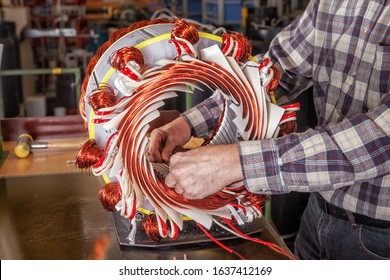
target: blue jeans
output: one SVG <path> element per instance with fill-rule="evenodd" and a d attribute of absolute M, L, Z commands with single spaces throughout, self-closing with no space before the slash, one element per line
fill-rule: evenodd
<path fill-rule="evenodd" d="M 345 259 L 350 260 L 354 259 L 371 260 L 377 260 L 390 259 L 390 228 L 379 228 L 362 225 L 357 225 L 353 226 L 349 221 L 343 220 L 329 215 L 320 208 L 318 199 L 313 192 L 310 196 L 307 207 L 303 214 L 299 231 L 296 238 L 294 252 L 299 259 L 312 259 L 316 260 L 321 259 Z"/>

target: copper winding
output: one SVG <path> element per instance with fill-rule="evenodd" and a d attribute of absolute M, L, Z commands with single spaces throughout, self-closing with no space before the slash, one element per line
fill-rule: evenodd
<path fill-rule="evenodd" d="M 248 193 L 244 195 L 241 199 L 244 205 L 257 205 L 261 207 L 263 207 L 269 199 L 268 196 L 264 195 L 257 194 L 251 193 L 248 192 Z"/>
<path fill-rule="evenodd" d="M 175 23 L 172 29 L 171 34 L 171 39 L 175 39 L 175 37 L 181 38 L 186 40 L 190 42 L 192 44 L 196 44 L 199 40 L 198 27 L 195 25 L 184 20 L 180 19 L 175 22 Z"/>
<path fill-rule="evenodd" d="M 84 80 L 83 81 L 81 86 L 81 90 L 79 102 L 79 110 L 80 114 L 83 118 L 86 123 L 86 94 L 87 96 L 86 90 L 88 85 L 89 77 L 90 76 L 85 76 Z"/>
<path fill-rule="evenodd" d="M 171 32 L 171 40 L 168 42 L 173 43 L 177 51 L 177 55 L 174 59 L 180 59 L 183 51 L 187 54 L 197 57 L 197 53 L 193 45 L 199 41 L 198 26 L 187 22 L 183 20 L 177 20 L 174 25 Z"/>
<path fill-rule="evenodd" d="M 105 210 L 112 212 L 118 211 L 115 207 L 121 199 L 121 196 L 119 190 L 119 183 L 115 182 L 110 182 L 105 185 L 99 192 L 99 199 L 103 206 Z"/>
<path fill-rule="evenodd" d="M 84 119 L 86 122 L 86 106 L 85 108 L 86 102 L 86 91 L 90 77 L 97 63 L 100 58 L 109 47 L 110 47 L 111 43 L 107 41 L 99 47 L 94 56 L 90 61 L 86 69 L 86 74 L 85 76 L 82 84 L 80 97 L 79 102 L 79 110 L 81 115 Z"/>
<path fill-rule="evenodd" d="M 267 92 L 273 91 L 277 88 L 279 83 L 280 77 L 280 73 L 278 69 L 273 65 L 271 68 L 273 71 L 273 77 L 271 81 L 267 90 L 269 91 Z"/>
<path fill-rule="evenodd" d="M 230 31 L 222 34 L 222 41 L 221 48 L 224 52 L 227 48 L 227 44 L 229 44 L 229 37 L 233 38 L 233 42 L 237 45 L 236 47 L 238 48 L 236 57 L 234 57 L 236 61 L 246 61 L 252 53 L 252 45 L 247 37 L 245 36 L 241 33 L 234 31 Z M 230 52 L 225 55 L 229 55 L 232 53 Z"/>
<path fill-rule="evenodd" d="M 114 91 L 112 87 L 106 84 L 104 84 L 99 87 L 91 91 L 90 95 L 88 97 L 88 103 L 94 111 L 96 113 L 99 109 L 113 106 L 117 101 Z"/>
<path fill-rule="evenodd" d="M 143 226 L 147 235 L 149 238 L 151 240 L 157 243 L 161 241 L 162 239 L 157 226 L 157 218 L 156 214 L 151 214 L 144 217 L 143 222 Z"/>
<path fill-rule="evenodd" d="M 147 108 L 147 105 L 161 93 L 163 89 L 171 86 L 176 83 L 184 84 L 188 81 L 200 80 L 212 86 L 221 88 L 224 92 L 232 94 L 239 100 L 240 94 L 245 88 L 240 88 L 240 82 L 232 78 L 225 69 L 216 67 L 218 65 L 196 62 L 189 62 L 190 65 L 178 64 L 167 65 L 162 73 L 158 76 L 149 84 L 147 83 L 139 87 L 134 94 L 133 100 L 124 109 L 130 108 L 127 115 L 124 116 L 118 126 L 119 136 L 119 143 L 123 143 L 123 148 L 124 154 L 122 155 L 126 169 L 131 170 L 134 175 L 134 180 L 142 189 L 142 190 L 148 198 L 158 197 L 163 199 L 173 206 L 181 208 L 185 205 L 204 210 L 217 209 L 233 201 L 236 197 L 235 194 L 222 200 L 219 193 L 201 200 L 186 200 L 183 196 L 178 194 L 171 189 L 167 187 L 163 181 L 154 181 L 149 170 L 140 167 L 138 163 L 140 155 L 132 147 L 131 139 L 138 139 L 134 134 L 141 122 L 139 118 Z M 209 68 L 213 68 L 213 72 L 209 72 Z M 133 151 L 133 153 L 128 153 L 128 151 Z"/>
<path fill-rule="evenodd" d="M 238 61 L 245 61 L 249 58 L 252 53 L 252 45 L 248 38 L 241 33 L 233 31 L 232 30 L 231 35 L 236 41 L 240 41 L 242 45 L 242 51 L 240 56 L 239 57 Z"/>
<path fill-rule="evenodd" d="M 292 103 L 294 104 L 289 104 L 281 106 L 281 107 L 285 109 L 285 112 L 281 120 L 279 125 L 280 129 L 278 134 L 278 138 L 283 136 L 297 131 L 298 129 L 298 125 L 296 119 L 296 113 L 300 108 L 300 104 L 298 103 Z"/>
<path fill-rule="evenodd" d="M 298 130 L 298 126 L 296 121 L 289 121 L 284 123 L 280 126 L 280 130 L 278 136 L 279 137 L 281 137 L 286 135 L 297 131 Z"/>
<path fill-rule="evenodd" d="M 96 139 L 89 139 L 81 146 L 76 157 L 76 161 L 75 163 L 76 167 L 83 170 L 91 168 L 94 165 L 99 162 L 103 155 L 103 151 L 97 144 L 95 140 Z"/>
<path fill-rule="evenodd" d="M 133 23 L 129 27 L 120 29 L 114 32 L 110 37 L 110 39 L 100 46 L 93 57 L 91 59 L 87 67 L 85 76 L 82 84 L 80 97 L 79 102 L 79 111 L 84 120 L 86 121 L 86 91 L 91 74 L 100 58 L 109 47 L 126 34 L 137 29 L 150 25 L 162 23 L 174 23 L 176 20 L 160 19 L 155 19 L 151 20 L 146 20 Z"/>
<path fill-rule="evenodd" d="M 89 76 L 85 76 L 85 77 L 81 85 L 81 90 L 80 88 L 81 94 L 80 92 L 79 107 L 78 105 L 80 114 L 86 122 L 86 97 L 87 93 L 86 92 L 88 85 L 89 80 Z"/>
<path fill-rule="evenodd" d="M 184 82 L 188 81 L 190 82 L 199 81 L 207 85 L 213 89 L 219 88 L 224 92 L 232 96 L 237 102 L 243 106 L 243 118 L 249 117 L 248 123 L 244 130 L 249 130 L 250 128 L 261 124 L 262 117 L 261 116 L 262 112 L 256 100 L 255 100 L 253 95 L 248 99 L 241 94 L 244 92 L 249 92 L 252 90 L 239 80 L 235 78 L 227 71 L 222 67 L 214 63 L 200 62 L 191 61 L 188 67 L 182 64 L 167 66 L 172 69 L 165 68 L 164 70 L 172 70 L 172 75 L 169 71 L 165 71 L 167 75 L 171 75 L 171 80 L 181 80 Z M 256 135 L 254 130 L 251 135 L 251 139 L 259 139 L 260 133 Z M 249 108 L 251 108 L 253 115 L 249 115 Z M 178 77 L 173 79 L 172 77 Z M 218 127 L 214 128 L 218 130 Z"/>
<path fill-rule="evenodd" d="M 212 90 L 219 89 L 229 97 L 235 105 L 242 106 L 243 112 L 242 117 L 248 121 L 244 131 L 250 131 L 249 139 L 260 139 L 262 134 L 263 113 L 255 94 L 246 94 L 253 91 L 246 84 L 219 65 L 205 61 L 195 60 L 167 64 L 158 71 L 148 74 L 148 79 L 132 93 L 131 101 L 125 105 L 122 112 L 123 116 L 117 126 L 117 148 L 121 145 L 121 157 L 123 161 L 123 170 L 128 171 L 128 177 L 122 179 L 130 181 L 131 187 L 137 188 L 154 206 L 160 207 L 161 203 L 173 209 L 192 209 L 206 211 L 218 209 L 229 204 L 235 204 L 239 199 L 243 205 L 263 205 L 267 200 L 266 196 L 248 193 L 243 185 L 237 188 L 225 187 L 229 192 L 222 191 L 200 200 L 188 200 L 165 185 L 164 179 L 159 176 L 153 176 L 153 171 L 140 149 L 140 142 L 143 138 L 140 134 L 142 121 L 153 101 L 161 96 L 172 87 L 200 83 L 206 85 Z M 142 53 L 136 47 L 125 47 L 112 53 L 109 60 L 112 67 L 121 71 L 129 61 L 134 61 L 142 68 L 144 64 Z M 121 101 L 111 99 L 113 95 L 111 91 L 103 86 L 91 91 L 88 100 L 90 105 L 95 112 L 101 108 L 110 107 Z M 196 25 L 190 24 L 182 20 L 177 20 L 172 30 L 171 38 L 182 38 L 195 45 L 200 40 Z M 106 46 L 100 49 L 100 54 L 95 55 L 92 65 L 88 67 L 88 79 L 100 57 L 111 44 L 131 31 L 153 23 L 153 21 L 144 21 L 131 25 L 125 30 L 119 30 L 113 34 Z M 248 39 L 238 32 L 230 32 L 229 36 L 237 42 L 238 51 L 235 60 L 244 61 L 251 55 L 252 47 Z M 144 217 L 144 227 L 150 239 L 159 242 L 162 237 L 157 227 L 157 219 L 161 219 L 158 215 L 152 214 Z M 116 188 L 112 187 L 109 191 L 101 195 L 105 201 L 103 206 L 110 211 L 115 211 L 115 206 L 122 196 L 116 183 Z M 94 151 L 95 157 L 92 161 L 86 158 L 93 156 L 80 156 L 79 162 L 76 161 L 80 168 L 88 168 L 102 162 L 106 156 L 106 152 L 100 150 L 99 154 Z M 212 134 L 210 140 L 219 130 L 223 117 L 222 113 Z M 275 83 L 269 87 L 276 85 L 279 80 L 277 69 L 275 67 L 274 76 Z M 79 154 L 88 152 L 80 149 Z M 110 143 L 106 142 L 106 149 Z M 130 192 L 136 191 L 131 188 Z"/>
<path fill-rule="evenodd" d="M 126 66 L 129 61 L 133 61 L 137 63 L 141 68 L 144 66 L 144 61 L 142 52 L 138 49 L 134 47 L 124 47 L 114 52 L 110 55 L 109 62 L 111 66 L 115 69 L 120 71 L 125 69 Z"/>

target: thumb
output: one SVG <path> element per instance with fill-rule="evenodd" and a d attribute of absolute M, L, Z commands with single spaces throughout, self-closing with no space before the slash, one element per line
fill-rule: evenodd
<path fill-rule="evenodd" d="M 173 188 L 174 188 L 176 184 L 176 180 L 172 174 L 170 173 L 169 172 L 165 178 L 165 183 L 168 187 Z"/>

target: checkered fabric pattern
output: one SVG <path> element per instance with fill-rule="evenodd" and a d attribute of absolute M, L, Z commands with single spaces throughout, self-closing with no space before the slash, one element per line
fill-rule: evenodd
<path fill-rule="evenodd" d="M 320 192 L 327 201 L 344 209 L 382 220 L 390 220 L 390 14 L 390 1 L 377 0 L 369 1 L 353 0 L 311 1 L 304 13 L 274 39 L 267 55 L 283 73 L 276 96 L 279 105 L 293 99 L 308 87 L 313 86 L 314 102 L 318 119 L 318 126 L 303 133 L 294 133 L 281 138 L 239 142 L 239 148 L 245 185 L 250 191 L 270 194 L 285 193 L 292 191 L 307 192 Z M 191 127 L 196 128 L 202 120 L 198 117 L 194 122 L 188 117 Z M 192 108 L 192 115 L 197 109 L 200 113 L 206 109 Z M 198 107 L 213 105 L 211 102 L 205 102 Z"/>

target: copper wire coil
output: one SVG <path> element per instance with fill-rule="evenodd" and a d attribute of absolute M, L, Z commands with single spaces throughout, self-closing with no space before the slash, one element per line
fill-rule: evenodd
<path fill-rule="evenodd" d="M 85 121 L 86 121 L 86 95 L 87 95 L 86 91 L 88 84 L 89 80 L 89 76 L 85 76 L 85 77 L 82 83 L 80 91 L 80 96 L 78 108 L 81 116 L 82 116 Z"/>
<path fill-rule="evenodd" d="M 112 212 L 118 211 L 115 207 L 121 199 L 121 195 L 119 191 L 119 183 L 117 182 L 110 182 L 105 185 L 99 192 L 99 199 L 103 206 L 105 210 Z"/>
<path fill-rule="evenodd" d="M 110 55 L 109 62 L 111 66 L 112 67 L 117 70 L 123 70 L 126 66 L 129 61 L 134 61 L 142 68 L 144 65 L 144 61 L 142 52 L 138 49 L 134 47 L 124 47 L 114 52 Z"/>
<path fill-rule="evenodd" d="M 231 31 L 231 36 L 242 43 L 243 49 L 243 50 L 239 59 L 239 61 L 244 61 L 248 59 L 252 53 L 252 45 L 248 38 L 241 33 L 235 31 Z"/>
<path fill-rule="evenodd" d="M 112 44 L 116 42 L 117 40 L 121 38 L 127 34 L 128 34 L 128 28 L 122 28 L 117 30 L 112 33 L 109 39 L 110 44 Z"/>
<path fill-rule="evenodd" d="M 149 84 L 147 83 L 139 87 L 133 95 L 132 102 L 127 105 L 124 110 L 129 109 L 127 115 L 124 116 L 118 126 L 119 136 L 119 143 L 125 143 L 123 147 L 124 154 L 122 156 L 125 161 L 125 168 L 132 171 L 136 184 L 141 187 L 148 198 L 158 197 L 163 199 L 173 206 L 181 208 L 185 205 L 204 210 L 217 209 L 230 203 L 236 198 L 236 195 L 222 196 L 218 194 L 199 200 L 186 200 L 183 196 L 178 194 L 166 186 L 164 182 L 159 180 L 155 181 L 151 175 L 150 170 L 140 167 L 138 163 L 140 155 L 134 150 L 130 141 L 138 138 L 134 131 L 138 131 L 141 121 L 139 118 L 147 109 L 147 105 L 151 103 L 164 89 L 176 83 L 181 84 L 185 84 L 188 77 L 194 78 L 223 89 L 224 92 L 234 93 L 238 99 L 241 89 L 240 87 L 229 87 L 230 84 L 238 85 L 239 81 L 233 81 L 227 82 L 221 77 L 228 75 L 222 72 L 227 70 L 219 69 L 217 76 L 208 74 L 207 67 L 214 67 L 215 65 L 201 63 L 203 64 L 199 65 L 195 62 L 191 62 L 191 70 L 188 70 L 188 66 L 181 64 L 175 64 L 166 66 L 161 74 Z M 128 151 L 134 151 L 134 153 L 128 153 Z M 155 204 L 159 201 L 153 201 Z M 141 186 L 148 186 L 143 188 Z"/>
<path fill-rule="evenodd" d="M 273 71 L 273 77 L 270 83 L 268 91 L 274 91 L 278 87 L 280 79 L 280 73 L 278 69 L 274 66 L 271 66 L 271 68 Z"/>
<path fill-rule="evenodd" d="M 135 149 L 139 136 L 141 118 L 145 113 L 149 105 L 165 90 L 174 84 L 183 85 L 200 81 L 213 89 L 219 89 L 231 96 L 236 101 L 243 106 L 243 118 L 248 117 L 248 123 L 244 130 L 252 129 L 251 138 L 258 140 L 261 136 L 261 129 L 256 129 L 262 122 L 262 110 L 253 96 L 243 98 L 242 93 L 250 91 L 246 85 L 232 77 L 230 73 L 223 68 L 213 63 L 203 62 L 190 62 L 179 65 L 174 64 L 165 66 L 160 73 L 152 74 L 151 82 L 138 87 L 133 94 L 132 101 L 125 106 L 122 111 L 130 109 L 120 122 L 117 128 L 118 134 L 118 143 L 123 143 L 123 150 L 124 167 L 130 174 L 130 179 L 153 203 L 157 204 L 162 201 L 177 208 L 192 208 L 204 210 L 216 209 L 236 201 L 237 196 L 244 196 L 248 204 L 255 203 L 263 203 L 264 196 L 251 196 L 247 194 L 244 188 L 229 189 L 231 193 L 220 192 L 201 200 L 187 200 L 172 189 L 167 187 L 161 177 L 153 177 L 149 167 L 139 163 L 146 161 L 140 151 Z M 188 23 L 183 21 L 174 26 L 177 28 L 172 30 L 172 36 L 184 38 L 192 43 L 200 39 L 195 25 L 191 25 L 186 29 L 182 27 Z M 240 59 L 244 60 L 250 55 L 251 45 L 243 42 Z M 126 31 L 134 30 L 152 23 L 149 21 L 130 26 Z M 124 66 L 126 59 L 122 57 L 113 63 L 118 64 L 117 69 Z M 117 37 L 122 37 L 125 32 L 117 31 L 111 41 L 111 45 Z M 214 131 L 216 133 L 220 127 L 223 116 L 222 114 Z M 99 59 L 105 50 L 101 48 L 95 57 Z M 243 40 L 242 36 L 233 33 L 233 37 L 237 40 Z M 161 237 L 157 230 L 157 237 L 150 238 L 160 241 Z M 133 56 L 125 56 L 131 60 L 135 60 Z M 253 111 L 249 114 L 249 108 Z M 105 49 L 109 47 L 108 43 Z M 156 217 L 154 225 L 156 225 Z"/>
<path fill-rule="evenodd" d="M 185 39 L 191 43 L 191 44 L 195 44 L 199 41 L 198 26 L 181 19 L 180 19 L 175 22 L 175 23 L 172 29 L 171 34 L 171 38 L 173 39 L 176 37 L 180 38 Z"/>
<path fill-rule="evenodd" d="M 249 193 L 249 192 L 245 194 L 241 199 L 244 205 L 257 205 L 261 207 L 263 207 L 269 200 L 268 196 L 259 194 Z"/>
<path fill-rule="evenodd" d="M 144 217 L 143 222 L 143 226 L 147 235 L 148 236 L 150 240 L 154 241 L 155 243 L 159 243 L 162 239 L 157 226 L 157 217 L 155 214 L 151 214 Z"/>
<path fill-rule="evenodd" d="M 76 161 L 75 164 L 78 169 L 85 170 L 90 168 L 95 164 L 101 159 L 103 155 L 103 151 L 97 144 L 95 139 L 89 139 L 81 146 L 76 157 Z"/>
<path fill-rule="evenodd" d="M 183 65 L 175 65 L 167 66 L 166 70 L 170 67 L 175 71 L 172 77 L 179 77 L 170 80 L 173 80 L 187 78 L 187 81 L 193 81 L 196 76 L 196 80 L 200 81 L 214 89 L 220 88 L 224 92 L 231 95 L 237 102 L 243 106 L 243 113 L 242 118 L 244 119 L 248 117 L 248 123 L 244 130 L 248 131 L 250 128 L 254 128 L 262 123 L 262 110 L 254 96 L 245 96 L 241 94 L 244 92 L 249 92 L 252 90 L 243 83 L 235 78 L 227 71 L 222 67 L 214 63 L 209 63 L 205 61 L 203 62 L 190 62 L 190 69 Z M 256 133 L 256 129 L 251 129 L 252 132 L 250 136 L 251 139 L 259 139 L 262 133 Z M 248 114 L 250 109 L 253 114 Z M 218 130 L 219 127 L 216 126 L 215 130 Z"/>
<path fill-rule="evenodd" d="M 298 126 L 296 121 L 291 121 L 284 123 L 280 126 L 280 130 L 278 136 L 279 137 L 285 136 L 286 135 L 297 131 L 298 130 Z"/>
<path fill-rule="evenodd" d="M 252 45 L 247 37 L 246 37 L 241 33 L 235 31 L 231 31 L 228 33 L 235 41 L 240 42 L 242 50 L 241 48 L 241 50 L 238 57 L 237 56 L 237 61 L 243 61 L 247 60 L 252 53 Z"/>
<path fill-rule="evenodd" d="M 88 103 L 94 111 L 95 113 L 100 109 L 110 107 L 116 104 L 117 100 L 115 96 L 114 90 L 111 86 L 107 84 L 104 84 L 99 87 L 91 91 L 90 95 L 88 97 Z"/>
<path fill-rule="evenodd" d="M 79 110 L 84 119 L 86 118 L 86 89 L 88 85 L 89 79 L 98 61 L 105 51 L 110 47 L 111 43 L 112 42 L 108 41 L 99 47 L 94 56 L 90 61 L 86 69 L 86 74 L 83 81 L 79 101 Z"/>

